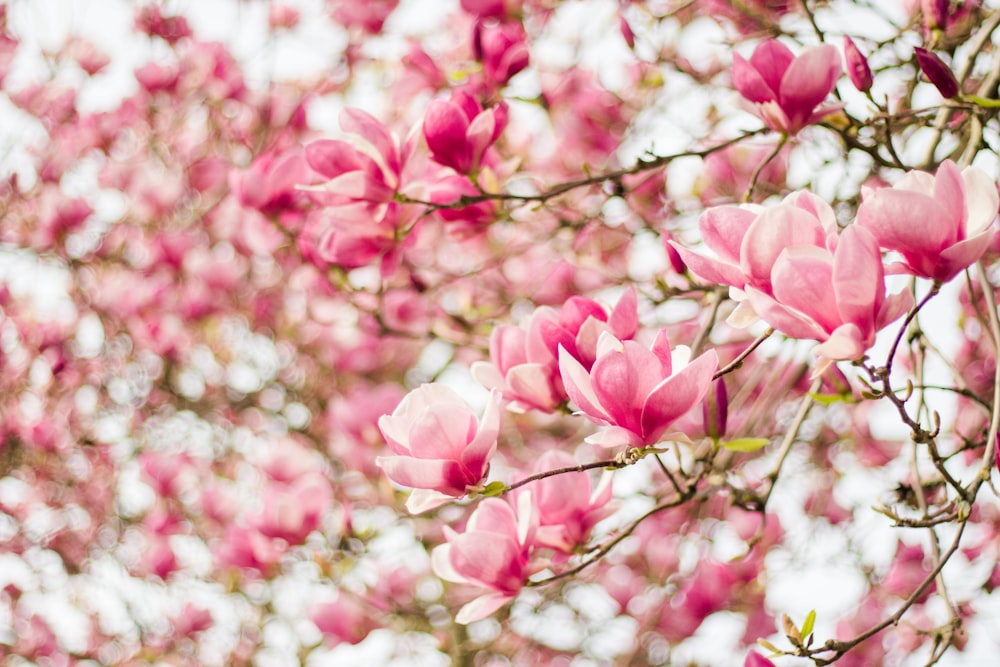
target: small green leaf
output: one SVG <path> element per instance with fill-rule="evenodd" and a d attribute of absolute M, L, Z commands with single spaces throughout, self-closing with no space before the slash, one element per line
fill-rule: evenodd
<path fill-rule="evenodd" d="M 803 624 L 801 629 L 801 633 L 803 637 L 808 637 L 812 633 L 814 626 L 816 615 L 815 610 L 811 610 L 808 614 Z"/>
<path fill-rule="evenodd" d="M 826 406 L 841 402 L 851 401 L 852 397 L 850 394 L 842 394 L 838 393 L 832 394 L 809 393 L 808 395 L 818 404 Z"/>
<path fill-rule="evenodd" d="M 768 444 L 769 439 L 765 438 L 740 438 L 723 443 L 723 447 L 732 451 L 743 452 L 753 452 L 763 447 Z"/>
<path fill-rule="evenodd" d="M 507 488 L 506 484 L 500 481 L 494 481 L 486 485 L 483 489 L 481 493 L 482 496 L 491 497 L 500 496 L 505 492 Z"/>
<path fill-rule="evenodd" d="M 1000 108 L 1000 100 L 992 99 L 974 95 L 967 95 L 964 99 L 983 108 Z"/>

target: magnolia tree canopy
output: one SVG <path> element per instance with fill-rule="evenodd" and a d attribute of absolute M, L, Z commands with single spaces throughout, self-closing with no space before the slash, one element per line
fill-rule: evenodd
<path fill-rule="evenodd" d="M 0 655 L 9 665 L 678 665 L 733 666 L 990 664 L 997 654 L 1000 516 L 995 473 L 1000 418 L 997 207 L 1000 9 L 990 0 L 791 1 L 639 0 L 239 0 L 211 2 L 0 2 L 0 134 Z"/>

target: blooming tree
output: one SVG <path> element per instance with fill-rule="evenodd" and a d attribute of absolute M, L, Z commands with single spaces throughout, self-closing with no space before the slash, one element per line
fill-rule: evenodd
<path fill-rule="evenodd" d="M 0 81 L 6 150 L 0 188 L 0 649 L 5 664 L 100 665 L 384 664 L 857 665 L 985 664 L 995 654 L 1000 522 L 995 476 L 1000 413 L 998 287 L 1000 9 L 988 0 L 902 0 L 882 3 L 684 0 L 353 0 L 109 3 L 97 17 L 53 21 L 29 0 L 0 2 Z"/>

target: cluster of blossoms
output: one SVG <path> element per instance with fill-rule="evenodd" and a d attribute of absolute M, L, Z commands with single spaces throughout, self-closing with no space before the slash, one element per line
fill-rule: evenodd
<path fill-rule="evenodd" d="M 516 0 L 259 2 L 139 3 L 125 34 L 74 35 L 40 52 L 26 3 L 0 3 L 0 96 L 11 110 L 10 159 L 0 172 L 0 660 L 46 664 L 227 664 L 316 662 L 426 664 L 669 664 L 906 664 L 988 641 L 989 594 L 1000 585 L 1000 511 L 989 492 L 1000 457 L 997 189 L 997 10 L 975 0 L 903 2 L 896 8 L 778 0 L 655 2 Z M 857 612 L 823 595 L 791 597 L 815 563 L 847 575 Z M 322 35 L 325 52 L 286 77 L 285 55 Z M 101 48 L 116 38 L 142 44 L 131 64 Z M 268 37 L 258 56 L 243 58 L 249 34 Z M 885 521 L 884 540 L 868 532 L 873 506 Z M 108 81 L 131 71 L 130 87 L 111 95 Z M 868 18 L 865 36 L 844 21 Z M 233 42 L 212 41 L 231 22 Z"/>

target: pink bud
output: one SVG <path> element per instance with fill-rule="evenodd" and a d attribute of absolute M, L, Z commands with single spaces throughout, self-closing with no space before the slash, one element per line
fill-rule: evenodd
<path fill-rule="evenodd" d="M 705 432 L 714 439 L 722 437 L 726 431 L 728 408 L 728 395 L 725 384 L 724 379 L 720 378 L 715 382 L 714 391 L 711 399 L 707 399 L 703 404 L 703 420 Z"/>
<path fill-rule="evenodd" d="M 930 81 L 939 91 L 945 99 L 954 99 L 959 93 L 959 84 L 955 76 L 950 69 L 936 54 L 920 47 L 915 47 L 914 49 L 919 67 Z"/>
<path fill-rule="evenodd" d="M 845 35 L 844 40 L 844 50 L 848 76 L 853 84 L 859 91 L 866 92 L 870 90 L 873 82 L 872 73 L 866 59 L 849 37 Z"/>
<path fill-rule="evenodd" d="M 925 28 L 929 31 L 935 29 L 942 29 L 946 26 L 949 6 L 949 0 L 921 0 L 921 8 Z"/>

